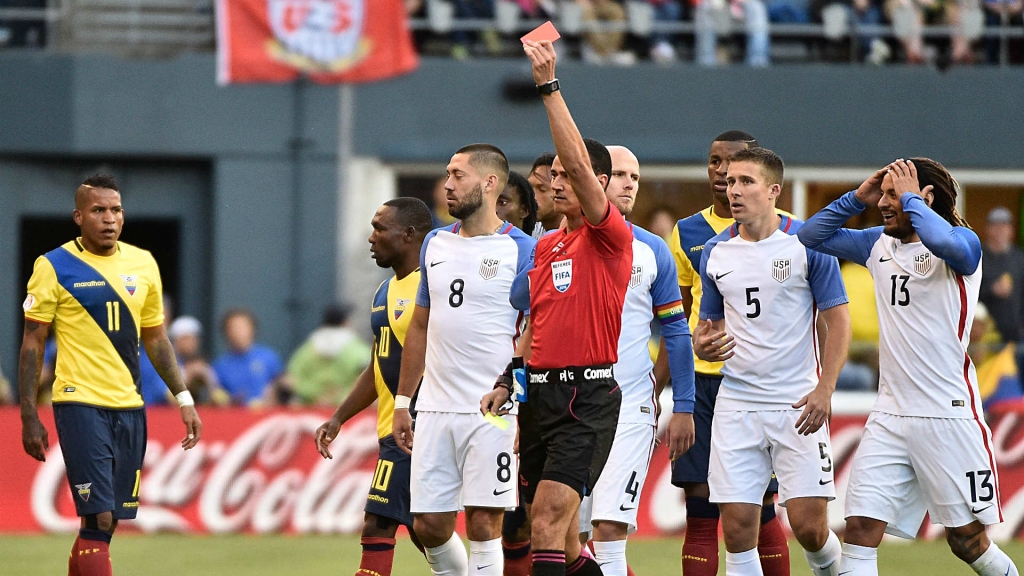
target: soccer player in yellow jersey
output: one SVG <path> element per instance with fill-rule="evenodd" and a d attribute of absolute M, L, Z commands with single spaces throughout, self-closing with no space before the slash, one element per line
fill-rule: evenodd
<path fill-rule="evenodd" d="M 694 445 L 682 455 L 673 451 L 674 430 L 679 424 L 674 416 L 669 428 L 669 441 L 673 484 L 685 490 L 687 519 L 682 562 L 684 576 L 711 576 L 718 572 L 718 536 L 719 512 L 717 506 L 709 502 L 708 472 L 712 421 L 717 393 L 722 381 L 721 362 L 707 362 L 695 357 L 695 403 L 693 417 L 696 436 Z M 740 150 L 759 145 L 752 135 L 739 131 L 728 131 L 716 137 L 709 150 L 708 177 L 713 194 L 713 205 L 678 222 L 667 241 L 676 263 L 684 308 L 689 318 L 691 332 L 697 329 L 702 291 L 699 266 L 705 243 L 734 223 L 727 194 L 726 175 L 732 155 Z M 763 502 L 758 548 L 764 576 L 789 576 L 788 546 L 781 525 L 775 515 L 774 494 L 778 489 L 778 483 L 773 479 Z"/>
<path fill-rule="evenodd" d="M 76 191 L 73 218 L 82 236 L 36 259 L 24 304 L 25 324 L 19 371 L 23 447 L 28 454 L 42 462 L 49 447 L 47 432 L 40 421 L 35 403 L 47 332 L 52 324 L 56 335 L 58 352 L 53 393 L 54 416 L 69 483 L 81 526 L 69 560 L 69 576 L 111 576 L 109 545 L 118 520 L 136 518 L 141 474 L 147 439 L 145 411 L 140 391 L 140 337 L 157 372 L 178 400 L 187 435 L 181 442 L 183 450 L 192 448 L 200 441 L 202 426 L 192 399 L 182 381 L 174 353 L 163 326 L 162 289 L 158 266 L 149 252 L 118 241 L 124 220 L 120 192 L 112 176 L 96 175 L 85 180 Z"/>
<path fill-rule="evenodd" d="M 398 447 L 392 435 L 392 422 L 403 348 L 420 279 L 419 256 L 424 238 L 434 225 L 427 205 L 415 198 L 397 198 L 384 203 L 372 220 L 373 231 L 370 236 L 371 254 L 379 267 L 393 269 L 395 275 L 382 283 L 374 296 L 371 313 L 371 326 L 374 333 L 373 361 L 358 378 L 354 388 L 329 420 L 319 427 L 315 435 L 317 449 L 324 458 L 332 458 L 329 447 L 344 423 L 377 400 L 378 416 L 379 458 L 367 499 L 361 542 L 363 551 L 357 575 L 390 576 L 394 557 L 395 537 L 399 524 L 406 525 L 415 544 L 422 549 L 413 530 L 413 517 L 410 510 L 410 475 L 411 457 Z"/>

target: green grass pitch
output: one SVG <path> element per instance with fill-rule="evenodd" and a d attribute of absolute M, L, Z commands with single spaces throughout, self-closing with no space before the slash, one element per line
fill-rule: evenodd
<path fill-rule="evenodd" d="M 125 535 L 115 537 L 112 549 L 115 575 L 178 576 L 185 574 L 200 576 L 276 576 L 326 574 L 341 576 L 352 575 L 358 566 L 360 550 L 357 536 L 232 536 Z M 66 563 L 73 536 L 0 536 L 0 574 L 7 576 L 54 576 L 66 574 Z M 880 551 L 879 574 L 908 576 L 971 575 L 972 571 L 954 557 L 943 542 L 884 543 Z M 639 576 L 671 576 L 680 574 L 680 539 L 635 539 L 630 541 L 628 552 L 631 566 Z M 398 576 L 429 576 L 430 572 L 424 560 L 407 539 L 399 539 L 393 575 Z M 810 574 L 799 547 L 791 540 L 791 556 L 794 575 Z M 1024 565 L 1024 543 L 1014 541 L 1001 546 L 1020 566 Z M 719 573 L 724 575 L 724 549 Z"/>

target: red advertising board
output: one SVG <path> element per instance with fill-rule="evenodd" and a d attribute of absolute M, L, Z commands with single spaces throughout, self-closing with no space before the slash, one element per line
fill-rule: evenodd
<path fill-rule="evenodd" d="M 186 452 L 179 449 L 183 428 L 176 408 L 153 408 L 148 411 L 149 440 L 140 493 L 139 519 L 124 526 L 147 532 L 172 531 L 199 533 L 357 533 L 361 527 L 366 494 L 373 473 L 377 449 L 374 414 L 368 411 L 347 424 L 332 445 L 333 460 L 323 460 L 314 449 L 313 433 L 329 414 L 322 411 L 252 411 L 241 409 L 203 409 L 204 439 L 195 449 Z M 0 460 L 4 464 L 0 473 L 0 533 L 26 533 L 74 531 L 78 526 L 50 410 L 41 410 L 52 444 L 44 464 L 25 455 L 20 444 L 20 420 L 17 408 L 1 408 L 0 413 Z M 1020 538 L 1024 511 L 1024 412 L 1010 412 L 992 416 L 993 446 L 999 468 L 1001 499 L 1006 522 L 989 530 L 994 539 Z M 679 534 L 685 525 L 685 507 L 681 491 L 672 486 L 665 446 L 657 447 L 642 498 L 638 524 L 640 537 Z M 843 501 L 850 462 L 859 440 L 865 416 L 836 416 L 831 424 L 838 499 L 829 506 L 832 527 L 842 528 Z M 924 537 L 939 537 L 942 528 L 925 524 L 920 535 Z"/>

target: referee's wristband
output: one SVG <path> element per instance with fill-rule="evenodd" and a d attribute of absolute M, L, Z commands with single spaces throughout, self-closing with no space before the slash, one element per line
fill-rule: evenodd
<path fill-rule="evenodd" d="M 410 408 L 412 399 L 411 397 L 400 395 L 395 395 L 394 408 L 396 410 L 407 410 Z"/>
<path fill-rule="evenodd" d="M 177 400 L 179 407 L 194 406 L 195 404 L 194 400 L 191 394 L 188 390 L 186 390 L 179 393 L 175 396 Z"/>

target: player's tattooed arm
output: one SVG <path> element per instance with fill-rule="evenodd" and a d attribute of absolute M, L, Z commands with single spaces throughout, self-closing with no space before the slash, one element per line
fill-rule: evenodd
<path fill-rule="evenodd" d="M 952 552 L 959 558 L 969 564 L 973 564 L 987 549 L 990 543 L 983 525 L 978 520 L 967 525 L 956 528 L 947 528 L 947 541 Z"/>
<path fill-rule="evenodd" d="M 187 390 L 182 378 L 173 348 L 162 324 L 154 327 L 142 327 L 141 332 L 141 338 L 147 354 L 155 369 L 173 395 L 177 395 Z M 184 405 L 180 407 L 182 419 L 186 429 L 186 437 L 181 440 L 182 448 L 188 450 L 195 446 L 200 441 L 202 430 L 202 424 L 194 405 Z"/>
<path fill-rule="evenodd" d="M 40 461 L 45 461 L 45 453 L 48 449 L 48 433 L 39 418 L 36 405 L 38 383 L 44 357 L 45 346 L 49 325 L 36 322 L 26 319 L 20 356 L 19 373 L 19 383 L 23 447 L 27 454 Z"/>

